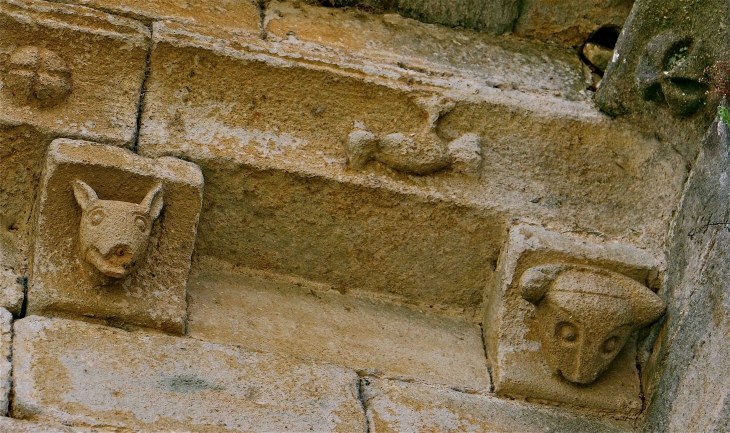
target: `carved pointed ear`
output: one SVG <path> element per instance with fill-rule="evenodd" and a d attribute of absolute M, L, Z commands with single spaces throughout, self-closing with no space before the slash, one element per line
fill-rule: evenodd
<path fill-rule="evenodd" d="M 140 205 L 145 209 L 153 222 L 159 215 L 164 204 L 163 199 L 163 187 L 161 183 L 157 183 L 148 193 Z"/>
<path fill-rule="evenodd" d="M 88 209 L 94 202 L 98 200 L 98 196 L 94 190 L 87 184 L 80 180 L 76 180 L 72 182 L 74 193 L 77 202 L 84 211 Z"/>
<path fill-rule="evenodd" d="M 546 265 L 531 268 L 525 271 L 522 275 L 520 280 L 521 292 L 522 297 L 533 304 L 537 305 L 544 296 L 552 282 L 560 271 L 561 267 L 553 265 Z"/>
<path fill-rule="evenodd" d="M 641 284 L 639 289 L 632 291 L 629 298 L 632 305 L 634 326 L 635 329 L 639 329 L 652 323 L 659 319 L 664 314 L 666 307 L 665 302 L 651 290 Z"/>

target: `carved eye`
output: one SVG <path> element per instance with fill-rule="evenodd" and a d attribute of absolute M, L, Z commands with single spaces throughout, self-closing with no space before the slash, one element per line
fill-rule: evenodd
<path fill-rule="evenodd" d="M 575 326 L 569 323 L 562 323 L 557 326 L 556 333 L 557 337 L 564 341 L 569 342 L 574 342 L 578 336 L 578 332 Z"/>
<path fill-rule="evenodd" d="M 146 231 L 148 225 L 146 220 L 145 218 L 141 216 L 137 216 L 136 218 L 135 216 L 135 224 L 138 229 L 142 232 Z"/>
<path fill-rule="evenodd" d="M 96 226 L 100 224 L 104 219 L 105 218 L 105 214 L 103 210 L 101 209 L 96 209 L 91 211 L 89 215 L 89 221 L 92 226 Z"/>
<path fill-rule="evenodd" d="M 603 343 L 602 348 L 603 352 L 607 354 L 614 352 L 618 347 L 619 343 L 619 338 L 617 337 L 611 337 Z"/>

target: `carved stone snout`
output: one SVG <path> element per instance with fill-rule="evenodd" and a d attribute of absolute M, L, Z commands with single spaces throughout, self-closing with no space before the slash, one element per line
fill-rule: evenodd
<path fill-rule="evenodd" d="M 82 181 L 77 180 L 73 182 L 74 195 L 82 210 L 82 214 L 79 232 L 79 245 L 84 273 L 88 280 L 98 285 L 110 284 L 131 274 L 138 265 L 144 260 L 153 223 L 158 217 L 163 206 L 163 186 L 159 184 L 152 188 L 140 204 L 119 201 L 101 200 L 90 186 Z"/>
<path fill-rule="evenodd" d="M 647 287 L 621 274 L 601 269 L 579 266 L 547 265 L 526 270 L 520 281 L 522 297 L 536 306 L 535 321 L 542 345 L 542 350 L 548 365 L 554 373 L 571 382 L 582 384 L 590 384 L 609 368 L 611 363 L 622 349 L 633 332 L 656 321 L 665 312 L 665 303 Z"/>
<path fill-rule="evenodd" d="M 430 174 L 448 168 L 474 176 L 478 175 L 481 164 L 481 140 L 476 134 L 466 134 L 447 144 L 434 132 L 430 131 L 411 136 L 399 133 L 395 133 L 380 137 L 370 132 L 363 130 L 356 130 L 349 134 L 346 146 L 346 153 L 350 164 L 353 168 L 362 169 L 370 160 L 375 160 L 395 170 L 407 173 L 422 175 Z"/>

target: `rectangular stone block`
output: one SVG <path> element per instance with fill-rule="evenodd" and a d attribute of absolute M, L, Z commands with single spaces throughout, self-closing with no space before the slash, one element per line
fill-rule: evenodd
<path fill-rule="evenodd" d="M 219 27 L 225 27 L 258 35 L 260 31 L 260 25 L 259 7 L 256 0 L 216 0 L 201 2 L 191 2 L 183 0 L 161 1 L 142 1 L 124 0 L 120 1 L 106 0 L 50 0 L 60 3 L 70 3 L 85 6 L 136 19 L 148 24 L 161 20 L 172 20 L 187 24 L 204 24 Z"/>
<path fill-rule="evenodd" d="M 0 307 L 6 309 L 16 316 L 20 315 L 25 293 L 24 292 L 25 277 L 19 275 L 11 269 L 5 268 L 0 264 Z"/>
<path fill-rule="evenodd" d="M 130 144 L 135 134 L 138 108 L 150 35 L 148 29 L 138 22 L 82 7 L 58 4 L 34 0 L 3 0 L 0 4 L 0 64 L 4 65 L 0 78 L 0 118 L 9 123 L 27 123 L 56 134 L 118 144 Z"/>
<path fill-rule="evenodd" d="M 255 432 L 288 431 L 365 432 L 365 420 L 362 407 L 357 397 L 357 373 L 336 366 L 263 353 L 248 352 L 238 348 L 151 333 L 132 332 L 69 320 L 28 317 L 15 322 L 13 418 L 56 421 L 69 426 L 103 426 L 136 430 L 201 432 L 220 431 Z"/>
<path fill-rule="evenodd" d="M 438 314 L 433 308 L 428 311 L 365 298 L 352 293 L 342 294 L 313 283 L 251 271 L 234 270 L 218 261 L 202 259 L 198 269 L 192 272 L 188 288 L 189 303 L 187 333 L 193 337 L 208 341 L 236 345 L 251 349 L 290 354 L 303 358 L 320 360 L 393 377 L 412 379 L 480 392 L 489 392 L 490 382 L 479 326 L 467 319 Z"/>
<path fill-rule="evenodd" d="M 198 166 L 170 157 L 155 159 L 141 157 L 124 149 L 81 141 L 58 139 L 53 142 L 49 150 L 39 198 L 32 271 L 28 292 L 28 311 L 32 314 L 58 313 L 93 318 L 111 323 L 156 327 L 172 332 L 183 333 L 186 310 L 185 290 L 202 198 L 203 179 Z"/>
<path fill-rule="evenodd" d="M 362 392 L 371 431 L 380 433 L 421 432 L 516 432 L 526 433 L 552 431 L 561 432 L 596 432 L 613 433 L 634 431 L 630 423 L 601 418 L 585 413 L 579 413 L 523 402 L 504 400 L 492 397 L 459 392 L 454 390 L 409 383 L 365 377 L 362 381 Z"/>
<path fill-rule="evenodd" d="M 13 334 L 12 325 L 13 318 L 11 313 L 5 308 L 0 308 L 0 416 L 7 416 L 9 408 L 11 385 L 11 372 L 12 368 L 11 359 L 12 352 L 11 347 Z"/>
<path fill-rule="evenodd" d="M 487 290 L 487 304 L 483 321 L 485 345 L 492 364 L 492 374 L 497 394 L 545 400 L 631 416 L 637 415 L 642 408 L 641 391 L 638 374 L 635 331 L 657 320 L 664 311 L 664 304 L 649 288 L 656 290 L 660 281 L 660 262 L 651 255 L 632 246 L 612 243 L 596 244 L 536 227 L 518 225 L 513 227 L 499 261 L 495 281 Z M 642 323 L 634 327 L 634 320 Z"/>
<path fill-rule="evenodd" d="M 472 90 L 461 77 L 470 76 L 473 84 L 481 80 L 467 70 L 452 66 L 453 76 L 436 73 L 438 67 L 425 60 L 416 72 L 363 52 L 345 57 L 342 49 L 330 44 L 340 32 L 328 37 L 327 27 L 309 19 L 312 35 L 299 43 L 251 39 L 208 28 L 183 28 L 173 23 L 156 23 L 138 152 L 149 157 L 169 155 L 196 162 L 206 175 L 206 204 L 202 214 L 196 253 L 216 257 L 245 267 L 298 276 L 340 288 L 370 290 L 424 306 L 443 305 L 470 314 L 479 308 L 484 287 L 493 272 L 510 220 L 539 222 L 549 227 L 659 250 L 686 174 L 684 161 L 670 148 L 598 113 L 590 104 L 546 95 L 561 85 L 542 91 L 499 89 L 481 84 Z M 372 134 L 378 142 L 398 136 L 406 143 L 413 139 L 415 155 L 382 152 L 356 167 L 346 156 L 352 133 Z M 451 145 L 471 136 L 471 154 L 481 162 L 469 173 L 457 169 Z M 418 171 L 420 145 L 450 152 L 444 166 Z M 322 45 L 315 43 L 316 31 L 324 33 Z"/>

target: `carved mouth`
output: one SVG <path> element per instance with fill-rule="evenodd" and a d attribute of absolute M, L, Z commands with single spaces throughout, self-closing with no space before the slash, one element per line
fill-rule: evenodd
<path fill-rule="evenodd" d="M 95 247 L 87 251 L 86 258 L 87 261 L 94 266 L 103 274 L 110 277 L 119 279 L 128 275 L 130 271 L 130 268 L 123 266 L 117 266 L 108 262 L 105 258 Z"/>

